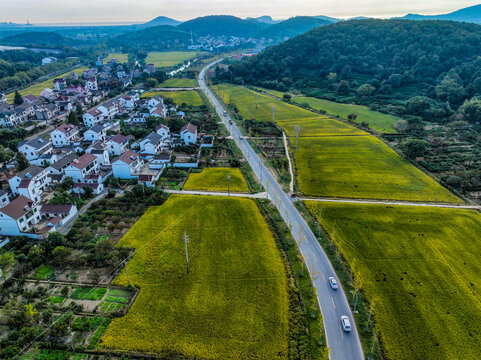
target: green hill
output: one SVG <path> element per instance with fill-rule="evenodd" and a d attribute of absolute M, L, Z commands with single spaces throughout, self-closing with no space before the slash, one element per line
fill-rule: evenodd
<path fill-rule="evenodd" d="M 224 15 L 217 15 L 215 16 L 210 16 L 200 17 L 183 23 L 177 26 L 178 29 L 189 32 L 193 32 L 200 36 L 205 36 L 209 35 L 214 36 L 230 36 L 249 37 L 257 33 L 269 25 L 253 20 L 244 20 L 234 16 Z"/>
<path fill-rule="evenodd" d="M 83 44 L 85 42 L 82 41 L 66 37 L 54 32 L 25 32 L 0 39 L 0 43 L 4 45 L 31 46 L 41 46 L 45 45 L 52 46 L 74 46 Z"/>
<path fill-rule="evenodd" d="M 306 32 L 310 30 L 319 26 L 324 25 L 331 24 L 331 22 L 326 20 L 305 16 L 297 16 L 284 21 L 277 24 L 273 24 L 259 33 L 259 36 L 264 37 L 269 39 L 280 40 L 284 40 L 285 37 L 290 38 Z"/>

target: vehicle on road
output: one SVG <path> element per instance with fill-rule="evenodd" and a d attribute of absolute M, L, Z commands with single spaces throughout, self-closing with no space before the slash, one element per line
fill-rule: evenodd
<path fill-rule="evenodd" d="M 335 277 L 329 277 L 329 283 L 331 287 L 331 288 L 335 290 L 339 288 L 339 285 Z"/>
<path fill-rule="evenodd" d="M 291 196 L 291 198 L 296 198 L 297 197 L 296 193 L 292 193 Z"/>
<path fill-rule="evenodd" d="M 224 111 L 223 116 L 227 117 L 227 113 L 228 112 Z"/>
<path fill-rule="evenodd" d="M 341 315 L 341 323 L 342 327 L 345 332 L 351 332 L 351 324 L 349 319 L 348 316 L 343 315 L 342 317 Z"/>

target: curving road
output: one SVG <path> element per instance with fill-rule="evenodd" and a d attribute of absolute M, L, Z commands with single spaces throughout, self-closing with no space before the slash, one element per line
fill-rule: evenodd
<path fill-rule="evenodd" d="M 363 354 L 357 329 L 355 325 L 350 333 L 343 332 L 340 321 L 341 315 L 347 315 L 350 319 L 352 325 L 354 325 L 354 319 L 349 304 L 342 287 L 337 290 L 332 290 L 327 280 L 329 276 L 335 276 L 334 270 L 317 239 L 293 204 L 290 198 L 282 189 L 236 126 L 231 120 L 228 114 L 224 115 L 224 109 L 212 92 L 207 86 L 205 80 L 205 72 L 223 59 L 208 64 L 199 74 L 199 84 L 228 130 L 267 192 L 268 196 L 275 204 L 287 225 L 291 227 L 292 234 L 296 241 L 310 273 L 316 291 L 319 304 L 322 313 L 327 341 L 327 345 L 330 349 L 330 360 L 352 360 L 363 359 Z"/>

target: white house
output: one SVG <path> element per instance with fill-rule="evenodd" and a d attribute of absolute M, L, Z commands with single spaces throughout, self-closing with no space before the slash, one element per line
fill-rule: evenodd
<path fill-rule="evenodd" d="M 52 100 L 56 98 L 56 96 L 53 90 L 49 88 L 46 88 L 40 92 L 40 97 L 42 97 L 48 100 Z"/>
<path fill-rule="evenodd" d="M 160 124 L 156 129 L 157 134 L 158 134 L 163 138 L 161 139 L 165 139 L 169 137 L 170 137 L 170 128 L 163 124 Z"/>
<path fill-rule="evenodd" d="M 162 169 L 169 163 L 171 159 L 171 155 L 167 154 L 156 154 L 151 160 L 149 164 L 150 169 Z"/>
<path fill-rule="evenodd" d="M 91 91 L 96 91 L 98 90 L 98 86 L 96 77 L 86 78 L 85 83 L 86 87 Z"/>
<path fill-rule="evenodd" d="M 148 104 L 149 109 L 153 108 L 159 105 L 163 105 L 164 103 L 163 98 L 158 95 L 157 95 L 150 99 L 149 100 L 147 104 Z"/>
<path fill-rule="evenodd" d="M 51 120 L 55 118 L 58 114 L 58 109 L 56 105 L 54 104 L 45 104 L 40 106 L 35 109 L 35 116 L 37 120 Z"/>
<path fill-rule="evenodd" d="M 162 146 L 162 138 L 158 133 L 154 132 L 152 132 L 141 141 L 139 145 L 140 145 L 140 149 L 142 154 L 153 155 L 157 154 L 160 150 Z"/>
<path fill-rule="evenodd" d="M 71 124 L 61 124 L 58 128 L 51 132 L 51 139 L 54 147 L 61 147 L 68 146 L 79 140 L 79 135 L 78 137 L 79 132 L 77 127 Z"/>
<path fill-rule="evenodd" d="M 101 193 L 104 189 L 104 185 L 101 183 L 75 183 L 73 187 L 73 192 L 77 194 L 82 194 L 85 192 L 85 188 L 87 187 L 92 189 L 93 190 L 93 194 L 97 195 Z"/>
<path fill-rule="evenodd" d="M 0 234 L 3 235 L 18 236 L 30 230 L 33 225 L 37 224 L 40 220 L 39 206 L 34 202 L 24 196 L 19 196 L 4 207 L 0 209 Z"/>
<path fill-rule="evenodd" d="M 7 205 L 10 201 L 10 200 L 9 196 L 7 192 L 3 190 L 0 190 L 0 207 L 3 207 Z"/>
<path fill-rule="evenodd" d="M 143 160 L 141 159 L 140 155 L 128 149 L 127 151 L 112 162 L 113 177 L 123 179 L 128 179 L 137 178 L 144 164 Z"/>
<path fill-rule="evenodd" d="M 36 165 L 30 165 L 28 168 L 18 173 L 14 176 L 8 180 L 11 189 L 13 194 L 16 195 L 20 194 L 19 188 L 21 184 L 22 188 L 26 186 L 30 187 L 35 188 L 35 193 L 32 195 L 40 196 L 45 190 L 48 186 L 50 182 L 49 173 L 47 170 L 40 167 Z M 26 192 L 23 189 L 22 192 Z M 33 198 L 30 200 L 34 200 Z"/>
<path fill-rule="evenodd" d="M 35 186 L 35 182 L 30 179 L 22 179 L 20 183 L 17 188 L 18 194 L 24 196 L 37 203 L 41 203 L 41 191 Z"/>
<path fill-rule="evenodd" d="M 108 148 L 107 144 L 101 141 L 97 141 L 92 144 L 86 151 L 86 153 L 89 153 L 97 157 L 97 159 L 100 165 L 110 165 L 110 161 L 109 157 Z"/>
<path fill-rule="evenodd" d="M 190 123 L 186 124 L 188 125 L 183 126 L 180 132 L 181 139 L 184 141 L 185 145 L 195 144 L 197 141 L 197 126 L 194 125 Z"/>
<path fill-rule="evenodd" d="M 19 120 L 17 114 L 13 112 L 9 111 L 2 111 L 4 112 L 0 112 L 0 126 L 3 127 L 12 127 L 18 124 Z"/>
<path fill-rule="evenodd" d="M 103 112 L 96 108 L 96 109 L 91 110 L 83 114 L 82 118 L 83 118 L 84 125 L 87 127 L 91 127 L 103 119 Z"/>
<path fill-rule="evenodd" d="M 122 104 L 125 109 L 130 111 L 134 109 L 138 100 L 138 96 L 137 99 L 134 95 L 126 94 L 122 96 L 118 99 L 122 102 Z"/>
<path fill-rule="evenodd" d="M 50 165 L 46 170 L 49 172 L 50 176 L 53 175 L 57 175 L 64 174 L 64 170 L 76 159 L 77 159 L 77 155 L 72 152 L 62 157 L 57 161 Z"/>
<path fill-rule="evenodd" d="M 125 152 L 126 148 L 128 144 L 128 139 L 125 135 L 117 134 L 110 139 L 105 143 L 107 143 L 109 155 L 116 155 L 118 156 Z"/>
<path fill-rule="evenodd" d="M 108 127 L 104 126 L 105 125 L 100 123 L 95 125 L 86 131 L 85 131 L 83 135 L 85 141 L 101 141 L 105 140 Z"/>
<path fill-rule="evenodd" d="M 17 149 L 24 154 L 29 161 L 34 160 L 38 158 L 43 154 L 50 154 L 52 151 L 52 141 L 43 139 L 41 137 L 37 137 L 28 141 L 24 140 L 19 142 Z"/>
<path fill-rule="evenodd" d="M 96 156 L 92 155 L 93 154 L 86 153 L 79 158 L 74 160 L 70 165 L 65 168 L 65 175 L 72 178 L 76 182 L 83 182 L 86 176 L 98 173 L 99 169 L 99 163 Z"/>
<path fill-rule="evenodd" d="M 107 101 L 97 107 L 102 112 L 104 120 L 105 119 L 111 119 L 120 112 L 120 101 L 117 99 L 114 99 Z"/>
<path fill-rule="evenodd" d="M 48 226 L 50 227 L 57 228 L 67 223 L 78 211 L 76 205 L 62 204 L 43 204 L 40 209 L 40 213 L 41 217 L 49 219 Z"/>
<path fill-rule="evenodd" d="M 165 118 L 167 115 L 167 111 L 166 107 L 162 104 L 160 104 L 150 109 L 150 115 L 156 117 L 160 117 Z"/>
<path fill-rule="evenodd" d="M 66 82 L 65 79 L 61 78 L 57 78 L 53 80 L 53 84 L 55 91 L 60 92 L 64 90 L 66 86 Z"/>

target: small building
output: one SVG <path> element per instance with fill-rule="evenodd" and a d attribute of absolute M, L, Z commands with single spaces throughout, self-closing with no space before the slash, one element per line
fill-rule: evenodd
<path fill-rule="evenodd" d="M 22 152 L 26 157 L 30 161 L 37 159 L 44 154 L 50 154 L 52 151 L 52 143 L 50 140 L 46 140 L 40 137 L 35 138 L 30 140 L 24 140 L 20 141 L 17 147 L 18 151 Z"/>
<path fill-rule="evenodd" d="M 118 114 L 120 110 L 120 106 L 121 102 L 117 99 L 111 99 L 113 100 L 109 100 L 98 106 L 98 110 L 102 112 L 104 120 L 105 119 L 113 119 L 114 116 Z"/>
<path fill-rule="evenodd" d="M 183 126 L 180 132 L 181 139 L 182 139 L 185 144 L 186 145 L 195 144 L 197 141 L 197 126 L 194 125 L 190 123 L 186 124 L 188 125 Z"/>
<path fill-rule="evenodd" d="M 33 201 L 24 196 L 19 196 L 4 207 L 0 209 L 0 234 L 3 235 L 18 236 L 28 231 L 39 222 L 41 217 L 39 211 L 40 207 Z"/>
<path fill-rule="evenodd" d="M 66 82 L 64 78 L 57 78 L 53 80 L 53 82 L 54 90 L 58 92 L 62 92 L 65 88 L 66 86 Z"/>
<path fill-rule="evenodd" d="M 72 145 L 75 142 L 79 140 L 79 132 L 77 127 L 71 124 L 61 124 L 58 128 L 51 132 L 52 143 L 54 147 L 63 147 Z"/>
<path fill-rule="evenodd" d="M 98 90 L 98 86 L 96 77 L 91 77 L 93 78 L 88 78 L 85 80 L 85 84 L 87 88 L 91 91 L 96 91 Z"/>
<path fill-rule="evenodd" d="M 57 106 L 54 104 L 43 104 L 35 109 L 35 116 L 37 120 L 51 120 L 55 119 L 58 115 L 59 114 Z"/>
<path fill-rule="evenodd" d="M 93 194 L 98 195 L 104 190 L 104 185 L 101 183 L 75 183 L 73 187 L 73 192 L 77 194 L 81 194 L 85 193 L 85 188 L 87 187 L 92 189 L 93 190 Z"/>
<path fill-rule="evenodd" d="M 85 176 L 95 174 L 99 172 L 99 164 L 96 156 L 92 155 L 93 154 L 86 153 L 79 158 L 72 161 L 72 163 L 65 168 L 65 173 L 66 177 L 70 177 L 76 182 L 84 182 Z"/>
<path fill-rule="evenodd" d="M 43 99 L 51 100 L 55 99 L 56 96 L 53 90 L 49 88 L 44 88 L 40 93 L 40 97 L 45 98 Z"/>
<path fill-rule="evenodd" d="M 140 156 L 140 155 L 130 150 L 128 150 L 112 162 L 113 177 L 123 179 L 128 179 L 137 178 L 140 173 L 140 171 L 144 164 L 144 162 Z"/>
<path fill-rule="evenodd" d="M 87 127 L 91 127 L 93 126 L 103 119 L 103 112 L 96 108 L 96 109 L 91 110 L 83 114 L 82 118 L 83 118 L 84 125 Z"/>
<path fill-rule="evenodd" d="M 86 141 L 92 142 L 97 141 L 101 141 L 105 140 L 108 127 L 107 128 L 104 124 L 98 123 L 86 131 L 83 134 L 85 142 Z"/>
<path fill-rule="evenodd" d="M 50 176 L 64 174 L 65 169 L 76 159 L 77 159 L 77 155 L 72 152 L 62 157 L 58 160 L 49 166 L 46 170 L 49 172 Z"/>
<path fill-rule="evenodd" d="M 110 165 L 109 153 L 108 152 L 108 147 L 106 143 L 101 141 L 97 141 L 92 144 L 88 149 L 87 147 L 86 153 L 89 153 L 97 157 L 97 159 L 100 165 Z"/>
<path fill-rule="evenodd" d="M 117 134 L 111 138 L 106 142 L 108 147 L 108 151 L 111 156 L 115 155 L 119 156 L 124 153 L 127 147 L 128 143 L 128 139 L 125 135 Z"/>
<path fill-rule="evenodd" d="M 162 146 L 162 138 L 158 133 L 154 132 L 152 132 L 141 141 L 139 145 L 140 145 L 140 150 L 142 154 L 150 155 L 154 155 L 158 153 L 160 150 Z"/>
<path fill-rule="evenodd" d="M 2 111 L 4 112 L 0 112 L 0 126 L 3 127 L 13 127 L 19 124 L 19 120 L 16 113 L 11 111 Z"/>
<path fill-rule="evenodd" d="M 52 224 L 56 227 L 62 226 L 68 222 L 78 211 L 76 205 L 62 204 L 43 204 L 40 209 L 40 214 L 42 218 L 55 219 Z M 60 221 L 55 220 L 59 219 Z"/>
<path fill-rule="evenodd" d="M 160 124 L 156 129 L 157 134 L 159 134 L 162 138 L 163 139 L 169 138 L 170 136 L 170 128 L 163 124 Z"/>
<path fill-rule="evenodd" d="M 42 65 L 47 65 L 57 61 L 57 58 L 53 57 L 45 57 L 47 58 L 43 58 L 41 62 Z"/>
<path fill-rule="evenodd" d="M 152 169 L 163 169 L 171 160 L 171 155 L 169 154 L 157 154 L 150 160 L 149 167 Z"/>
<path fill-rule="evenodd" d="M 28 181 L 29 185 L 36 189 L 34 196 L 40 196 L 48 186 L 50 182 L 50 178 L 48 176 L 49 172 L 47 170 L 36 165 L 30 165 L 28 168 L 16 174 L 8 180 L 9 185 L 13 195 L 19 195 L 20 193 L 19 188 L 22 183 L 22 187 L 27 186 L 26 182 L 21 183 L 24 180 Z"/>
<path fill-rule="evenodd" d="M 30 104 L 34 104 L 37 100 L 37 97 L 31 94 L 29 94 L 24 96 L 23 95 L 23 99 L 24 103 Z"/>

